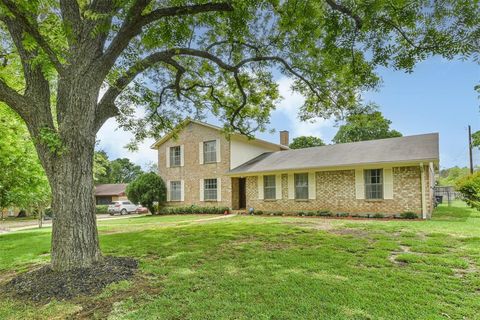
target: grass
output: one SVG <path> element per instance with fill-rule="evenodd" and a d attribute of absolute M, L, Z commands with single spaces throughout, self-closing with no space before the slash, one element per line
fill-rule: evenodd
<path fill-rule="evenodd" d="M 103 254 L 136 257 L 140 262 L 140 274 L 135 279 L 112 285 L 96 296 L 79 298 L 71 302 L 55 301 L 43 306 L 3 297 L 0 301 L 0 319 L 43 319 L 73 317 L 124 319 L 382 319 L 480 319 L 480 213 L 464 206 L 460 202 L 451 207 L 445 206 L 438 207 L 431 221 L 353 221 L 316 218 L 252 217 L 239 217 L 201 222 L 195 220 L 207 218 L 203 215 L 147 217 L 121 220 L 102 221 L 99 226 Z M 34 265 L 48 262 L 50 230 L 20 232 L 0 236 L 0 279 L 26 270 Z"/>

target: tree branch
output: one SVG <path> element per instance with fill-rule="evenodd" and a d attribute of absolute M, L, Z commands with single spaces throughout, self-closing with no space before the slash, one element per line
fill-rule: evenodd
<path fill-rule="evenodd" d="M 326 2 L 330 7 L 330 8 L 334 10 L 342 13 L 348 16 L 354 20 L 357 29 L 361 29 L 363 22 L 361 18 L 361 17 L 356 14 L 349 8 L 332 0 L 325 0 Z"/>
<path fill-rule="evenodd" d="M 176 17 L 188 15 L 192 15 L 209 12 L 233 11 L 233 7 L 228 3 L 209 3 L 165 8 L 157 9 L 143 16 L 142 12 L 151 0 L 137 0 L 130 10 L 123 24 L 118 32 L 105 52 L 102 61 L 102 65 L 108 69 L 107 72 L 115 62 L 118 57 L 128 45 L 132 39 L 140 33 L 143 27 L 153 22 L 166 17 Z"/>
<path fill-rule="evenodd" d="M 26 116 L 26 109 L 28 105 L 28 99 L 24 96 L 19 93 L 9 86 L 0 78 L 0 101 L 5 103 L 16 112 L 23 118 Z"/>
<path fill-rule="evenodd" d="M 71 47 L 76 41 L 77 43 L 80 33 L 81 35 L 82 23 L 79 6 L 77 1 L 65 0 L 60 0 L 60 7 L 63 19 L 65 30 L 70 30 L 71 37 L 68 33 L 67 38 Z"/>
<path fill-rule="evenodd" d="M 31 23 L 27 17 L 21 11 L 13 1 L 7 0 L 1 0 L 2 2 L 9 10 L 15 17 L 28 33 L 32 36 L 47 55 L 57 71 L 57 72 L 62 73 L 63 67 L 58 58 L 53 50 L 44 38 L 39 32 L 37 26 Z"/>
<path fill-rule="evenodd" d="M 244 90 L 239 77 L 239 70 L 248 63 L 255 62 L 268 62 L 268 61 L 280 63 L 286 70 L 306 84 L 315 95 L 320 98 L 320 95 L 313 84 L 298 72 L 283 58 L 276 56 L 257 56 L 245 59 L 234 65 L 226 63 L 218 57 L 206 51 L 190 48 L 174 48 L 160 52 L 154 53 L 141 60 L 135 64 L 109 88 L 102 98 L 97 107 L 97 122 L 102 123 L 107 120 L 102 118 L 109 115 L 113 116 L 119 110 L 114 110 L 115 106 L 115 100 L 129 83 L 138 75 L 159 62 L 167 63 L 177 69 L 177 72 L 174 83 L 163 88 L 161 95 L 162 97 L 166 90 L 175 89 L 178 98 L 181 92 L 180 82 L 182 75 L 186 72 L 185 68 L 172 58 L 175 56 L 180 56 L 185 55 L 205 59 L 214 63 L 220 68 L 233 74 L 238 89 L 242 96 L 242 103 L 234 110 L 231 122 L 232 128 L 234 125 L 235 117 L 239 115 L 241 110 L 247 105 L 247 96 Z M 111 109 L 108 113 L 103 109 Z"/>

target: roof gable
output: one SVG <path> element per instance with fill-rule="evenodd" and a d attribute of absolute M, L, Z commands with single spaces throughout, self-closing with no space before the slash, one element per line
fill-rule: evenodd
<path fill-rule="evenodd" d="M 151 147 L 153 149 L 157 149 L 164 143 L 174 136 L 176 134 L 178 134 L 186 128 L 190 124 L 194 124 L 210 128 L 219 132 L 223 132 L 223 129 L 220 127 L 199 121 L 188 118 L 180 124 L 173 130 L 164 136 L 154 143 Z M 255 143 L 260 144 L 266 145 L 270 147 L 280 148 L 282 150 L 289 150 L 288 146 L 284 146 L 279 144 L 277 144 L 264 140 L 255 138 L 250 140 Z M 247 139 L 243 134 L 233 133 L 232 136 L 240 137 Z"/>

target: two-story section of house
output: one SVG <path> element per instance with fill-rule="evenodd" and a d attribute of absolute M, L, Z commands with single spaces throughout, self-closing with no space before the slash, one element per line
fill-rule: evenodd
<path fill-rule="evenodd" d="M 246 179 L 232 178 L 227 175 L 230 170 L 264 153 L 286 150 L 288 147 L 257 139 L 251 140 L 242 135 L 234 134 L 227 139 L 221 128 L 194 120 L 187 120 L 181 126 L 180 131 L 166 135 L 151 147 L 158 150 L 158 166 L 159 174 L 165 182 L 167 187 L 167 205 L 180 206 L 194 205 L 203 206 L 223 206 L 237 209 L 246 207 Z"/>
<path fill-rule="evenodd" d="M 431 215 L 434 205 L 433 192 L 435 177 L 439 165 L 438 134 L 434 133 L 292 150 L 288 149 L 288 132 L 280 131 L 280 145 L 257 139 L 250 140 L 240 134 L 233 134 L 227 140 L 220 127 L 188 119 L 175 133 L 168 134 L 151 146 L 158 151 L 159 174 L 167 184 L 167 206 L 225 206 L 234 209 L 252 208 L 259 210 L 288 212 L 306 210 L 329 210 L 333 212 L 360 213 L 378 213 L 389 215 L 410 211 L 427 218 Z"/>

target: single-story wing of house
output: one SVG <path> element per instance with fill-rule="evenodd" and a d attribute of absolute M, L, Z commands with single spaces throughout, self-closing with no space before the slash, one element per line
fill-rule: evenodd
<path fill-rule="evenodd" d="M 126 192 L 126 188 L 128 184 L 99 184 L 95 186 L 95 199 L 97 205 L 103 205 L 110 204 L 114 201 L 123 200 L 127 200 Z"/>
<path fill-rule="evenodd" d="M 434 207 L 433 190 L 439 166 L 439 134 L 435 133 L 290 150 L 288 146 L 288 131 L 280 131 L 280 144 L 257 139 L 251 139 L 239 134 L 232 134 L 227 138 L 221 128 L 205 123 L 188 119 L 175 131 L 162 137 L 151 147 L 158 150 L 158 172 L 167 184 L 167 206 L 225 206 L 235 209 L 247 209 L 288 212 L 318 210 L 356 214 L 379 213 L 387 216 L 413 211 L 424 218 L 429 218 Z"/>

